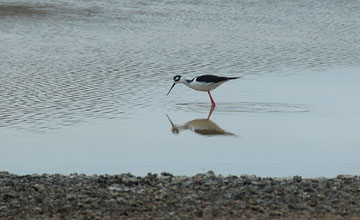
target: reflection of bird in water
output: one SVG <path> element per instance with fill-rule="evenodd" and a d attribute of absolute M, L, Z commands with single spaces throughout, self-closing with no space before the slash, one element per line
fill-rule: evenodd
<path fill-rule="evenodd" d="M 212 105 L 212 107 L 216 105 L 211 95 L 210 91 L 216 88 L 225 82 L 235 79 L 240 78 L 238 77 L 221 77 L 213 75 L 204 75 L 190 79 L 184 79 L 181 75 L 177 75 L 173 78 L 174 82 L 172 86 L 167 94 L 168 95 L 174 86 L 179 83 L 185 84 L 188 87 L 198 91 L 208 92 Z"/>
<path fill-rule="evenodd" d="M 166 115 L 168 118 L 172 126 L 172 133 L 177 134 L 184 130 L 190 130 L 198 134 L 203 135 L 209 136 L 220 135 L 235 135 L 222 129 L 212 121 L 209 119 L 214 109 L 213 107 L 212 107 L 209 114 L 207 119 L 195 119 L 188 122 L 183 125 L 175 125 L 171 120 L 168 115 Z"/>

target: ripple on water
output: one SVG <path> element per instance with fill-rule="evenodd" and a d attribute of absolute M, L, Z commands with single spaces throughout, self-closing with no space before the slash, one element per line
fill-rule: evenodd
<path fill-rule="evenodd" d="M 0 127 L 9 127 L 54 128 L 100 118 L 128 118 L 140 113 L 163 107 L 164 103 L 158 101 L 164 95 L 158 90 L 169 83 L 173 75 L 180 74 L 191 76 L 209 73 L 213 74 L 228 75 L 264 74 L 268 72 L 287 69 L 302 69 L 358 65 L 360 61 L 360 22 L 357 15 L 360 8 L 358 1 L 352 0 L 346 2 L 329 0 L 321 1 L 232 1 L 226 2 L 214 0 L 206 1 L 177 0 L 169 1 L 61 1 L 37 0 L 18 3 L 9 0 L 0 3 L 0 78 Z M 307 106 L 270 103 L 220 103 L 215 111 L 222 113 L 247 112 L 298 112 L 307 111 Z M 201 105 L 176 105 L 183 111 L 202 109 Z"/>

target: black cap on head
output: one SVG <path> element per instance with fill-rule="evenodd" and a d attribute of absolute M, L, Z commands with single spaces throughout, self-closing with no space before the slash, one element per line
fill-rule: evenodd
<path fill-rule="evenodd" d="M 181 76 L 179 75 L 177 75 L 173 77 L 173 80 L 177 82 L 178 81 L 180 80 Z"/>

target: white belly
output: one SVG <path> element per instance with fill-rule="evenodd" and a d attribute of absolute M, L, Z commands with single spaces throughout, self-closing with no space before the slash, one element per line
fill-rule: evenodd
<path fill-rule="evenodd" d="M 184 84 L 191 88 L 198 91 L 203 91 L 205 92 L 210 91 L 216 88 L 221 85 L 221 84 L 225 82 L 225 81 L 217 83 L 205 83 L 194 81 L 195 82 Z"/>

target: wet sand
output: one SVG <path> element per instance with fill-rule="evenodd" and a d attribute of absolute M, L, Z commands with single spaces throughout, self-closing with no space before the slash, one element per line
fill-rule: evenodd
<path fill-rule="evenodd" d="M 130 174 L 112 175 L 80 175 L 76 174 L 64 175 L 57 174 L 29 175 L 20 176 L 0 171 L 0 219 L 360 219 L 360 178 L 356 176 L 340 175 L 335 178 L 318 178 L 304 179 L 299 176 L 288 178 L 264 178 L 253 176 L 220 176 L 210 172 L 189 176 L 174 176 L 170 173 L 150 174 L 143 177 L 137 177 Z"/>

